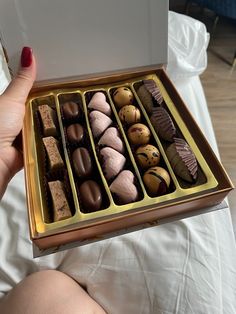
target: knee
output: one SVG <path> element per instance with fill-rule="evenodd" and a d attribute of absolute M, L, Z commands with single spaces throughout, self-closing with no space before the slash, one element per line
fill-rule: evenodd
<path fill-rule="evenodd" d="M 75 288 L 76 283 L 72 279 L 66 275 L 58 271 L 54 270 L 46 270 L 42 271 L 36 272 L 28 276 L 15 286 L 9 294 L 9 296 L 13 295 L 19 295 L 23 300 L 30 297 L 31 302 L 38 301 L 42 302 L 44 301 L 46 302 L 62 295 L 62 292 Z"/>
<path fill-rule="evenodd" d="M 41 294 L 42 291 L 43 295 L 47 295 L 56 294 L 62 292 L 62 288 L 65 292 L 65 289 L 69 287 L 69 288 L 73 287 L 74 289 L 77 284 L 75 281 L 65 274 L 56 270 L 46 270 L 42 271 L 36 272 L 28 276 L 18 284 L 15 288 L 16 289 L 24 291 L 21 293 L 31 293 L 33 298 L 36 293 L 38 298 Z"/>
<path fill-rule="evenodd" d="M 44 270 L 46 271 L 37 272 L 30 275 L 23 280 L 17 285 L 12 290 L 1 304 L 2 308 L 1 313 L 21 314 L 22 313 L 72 313 L 105 313 L 101 307 L 71 278 L 63 273 L 55 270 Z"/>

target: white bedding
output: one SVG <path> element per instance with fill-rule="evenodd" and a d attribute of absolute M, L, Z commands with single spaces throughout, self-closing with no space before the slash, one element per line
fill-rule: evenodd
<path fill-rule="evenodd" d="M 102 305 L 107 312 L 112 314 L 189 313 L 216 314 L 224 313 L 231 314 L 236 313 L 236 249 L 229 208 L 152 228 L 77 248 L 45 257 L 32 259 L 32 252 L 28 232 L 23 172 L 20 172 L 12 181 L 0 205 L 0 296 L 4 295 L 18 282 L 28 274 L 41 269 L 56 268 L 68 274 L 87 288 L 90 295 Z M 197 76 L 187 78 L 182 75 L 181 80 L 173 76 L 175 84 L 216 152 L 217 148 L 210 118 L 200 81 Z"/>

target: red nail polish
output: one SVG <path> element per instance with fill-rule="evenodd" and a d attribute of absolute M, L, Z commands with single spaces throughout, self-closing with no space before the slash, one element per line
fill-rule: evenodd
<path fill-rule="evenodd" d="M 29 47 L 23 47 L 21 55 L 21 66 L 24 67 L 29 67 L 32 63 L 32 49 Z"/>

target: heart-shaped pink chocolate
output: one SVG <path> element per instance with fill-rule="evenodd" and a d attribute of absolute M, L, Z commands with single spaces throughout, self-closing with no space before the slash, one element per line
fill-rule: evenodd
<path fill-rule="evenodd" d="M 123 170 L 112 183 L 110 187 L 111 192 L 115 194 L 120 205 L 121 204 L 125 204 L 133 202 L 137 200 L 138 198 L 138 192 L 137 188 L 134 183 L 134 175 L 131 171 L 127 170 Z"/>
<path fill-rule="evenodd" d="M 94 94 L 94 95 L 90 101 L 87 108 L 97 110 L 109 116 L 111 115 L 111 110 L 110 106 L 106 101 L 106 97 L 102 92 L 98 92 Z"/>
<path fill-rule="evenodd" d="M 101 135 L 109 126 L 112 122 L 112 120 L 107 116 L 103 113 L 99 111 L 92 111 L 89 116 L 90 118 L 91 126 L 94 137 L 97 137 Z"/>
<path fill-rule="evenodd" d="M 113 148 L 117 151 L 121 153 L 124 153 L 124 146 L 123 142 L 120 137 L 120 135 L 116 127 L 109 127 L 104 133 L 100 139 L 98 143 L 99 146 L 107 146 Z"/>
<path fill-rule="evenodd" d="M 100 153 L 102 157 L 103 161 L 103 165 L 104 174 L 107 180 L 109 180 L 117 175 L 123 168 L 125 164 L 126 160 L 126 158 L 121 154 L 112 148 L 108 147 L 104 147 L 106 148 L 101 149 Z"/>

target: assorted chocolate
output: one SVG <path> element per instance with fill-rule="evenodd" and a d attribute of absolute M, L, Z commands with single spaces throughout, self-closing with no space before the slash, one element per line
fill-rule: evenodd
<path fill-rule="evenodd" d="M 109 206 L 109 202 L 107 194 L 103 186 L 102 180 L 98 168 L 91 146 L 91 142 L 88 136 L 88 131 L 81 101 L 81 103 L 77 103 L 70 101 L 71 102 L 62 103 L 61 107 L 62 123 L 64 127 L 64 133 L 67 145 L 67 150 L 71 167 L 73 172 L 76 189 L 81 211 L 87 213 L 104 209 Z M 90 105 L 97 110 L 92 111 L 93 131 L 96 137 L 103 132 L 104 124 L 109 125 L 111 120 L 103 113 L 96 109 L 102 110 L 108 114 L 112 113 L 107 106 L 109 104 L 103 104 L 104 96 L 102 93 L 98 93 L 95 101 Z M 103 125 L 100 124 L 102 120 Z"/>
<path fill-rule="evenodd" d="M 119 110 L 119 108 L 120 103 L 117 103 L 116 94 L 117 96 L 117 90 L 119 90 L 120 100 L 122 97 L 122 93 L 127 94 L 133 92 L 131 90 L 127 91 L 127 89 L 119 88 L 113 92 L 113 100 L 116 107 L 119 111 L 119 115 L 121 121 L 126 132 L 128 140 L 137 163 L 139 167 L 141 173 L 143 177 L 143 181 L 147 192 L 149 196 L 154 197 L 164 194 L 168 193 L 170 184 L 170 177 L 167 171 L 163 168 L 155 167 L 159 169 L 163 169 L 164 178 L 168 177 L 168 180 L 160 180 L 162 173 L 160 172 L 157 180 L 157 175 L 152 179 L 153 174 L 154 176 L 155 169 L 150 173 L 146 170 L 153 167 L 159 165 L 161 158 L 160 152 L 156 145 L 149 128 L 146 124 L 147 122 L 141 113 L 135 101 L 135 97 L 130 97 L 132 100 L 132 105 L 125 105 Z M 138 122 L 144 122 L 142 123 L 137 123 L 136 119 L 123 118 L 125 113 L 128 112 L 129 113 L 128 117 L 130 117 L 130 113 L 138 111 Z M 152 97 L 151 95 L 144 85 L 144 89 L 140 91 L 146 93 L 145 97 L 152 103 Z M 130 107 L 132 107 L 132 111 L 127 109 Z M 133 114 L 133 116 L 137 116 L 137 114 Z M 148 94 L 151 97 L 147 97 Z M 125 112 L 125 107 L 127 110 Z"/>
<path fill-rule="evenodd" d="M 194 184 L 198 177 L 198 164 L 195 156 L 191 148 L 181 135 L 170 114 L 160 90 L 154 80 L 144 80 L 133 86 L 138 96 L 138 102 L 129 86 L 123 86 L 110 90 L 110 95 L 114 105 L 110 105 L 108 96 L 105 91 L 85 92 L 86 109 L 83 108 L 82 99 L 78 102 L 78 97 L 60 100 L 60 115 L 59 119 L 54 105 L 45 103 L 37 106 L 37 114 L 40 124 L 40 136 L 44 153 L 42 159 L 45 159 L 44 182 L 46 197 L 46 201 L 52 208 L 53 221 L 58 221 L 72 217 L 76 210 L 71 207 L 72 195 L 66 167 L 71 167 L 76 190 L 81 212 L 87 213 L 109 208 L 110 204 L 110 197 L 107 189 L 104 185 L 104 176 L 115 204 L 123 205 L 135 202 L 143 198 L 143 193 L 139 182 L 138 169 L 147 194 L 151 197 L 155 197 L 169 193 L 175 189 L 168 170 L 170 166 L 177 177 L 189 184 Z M 161 155 L 158 141 L 153 137 L 154 132 L 148 127 L 151 123 L 162 145 L 161 151 L 165 153 L 165 158 Z M 60 118 L 64 133 L 63 135 L 59 129 L 59 122 Z M 66 147 L 62 147 L 62 136 L 65 140 Z M 166 156 L 169 162 L 169 167 L 164 161 Z M 64 156 L 64 150 L 67 151 L 67 157 Z M 143 114 L 145 109 L 147 116 Z M 120 122 L 123 130 L 120 130 Z M 87 114 L 88 120 L 84 119 Z"/>
<path fill-rule="evenodd" d="M 40 131 L 42 135 L 42 149 L 40 149 L 41 157 L 44 160 L 45 166 L 43 173 L 44 173 L 44 187 L 42 191 L 42 196 L 45 192 L 45 199 L 51 204 L 52 210 L 51 214 L 52 218 L 52 221 L 58 221 L 66 219 L 72 217 L 72 212 L 74 212 L 74 208 L 69 205 L 68 195 L 71 193 L 67 193 L 69 188 L 65 189 L 65 178 L 67 178 L 67 174 L 65 170 L 65 166 L 63 150 L 60 146 L 60 141 L 59 134 L 60 134 L 57 117 L 55 109 L 46 104 L 38 105 L 39 121 L 41 126 Z"/>
<path fill-rule="evenodd" d="M 89 212 L 104 209 L 109 206 L 109 201 L 102 183 L 102 180 L 91 150 L 91 144 L 87 137 L 87 129 L 81 104 L 73 101 L 67 101 L 60 104 L 61 114 L 61 119 L 64 130 L 64 135 L 66 142 L 66 148 L 68 155 L 71 168 L 73 172 L 74 180 L 81 212 Z M 65 184 L 64 174 L 67 170 L 67 165 L 65 161 L 62 145 L 61 135 L 59 129 L 55 132 L 47 132 L 52 129 L 51 125 L 58 125 L 56 111 L 53 106 L 45 105 L 39 105 L 38 110 L 40 120 L 42 139 L 42 143 L 45 153 L 45 168 L 44 173 L 45 197 L 49 205 L 53 210 L 52 221 L 57 221 L 71 217 L 75 210 L 73 207 L 68 215 L 68 208 L 70 209 L 72 195 L 71 188 L 69 193 L 64 193 L 64 187 L 70 185 L 68 179 Z M 56 134 L 56 136 L 44 136 L 44 134 Z M 66 198 L 66 194 L 70 194 L 70 199 Z M 86 195 L 80 194 L 86 190 Z M 56 197 L 57 193 L 60 193 L 60 197 Z"/>
<path fill-rule="evenodd" d="M 178 132 L 174 122 L 171 117 L 166 107 L 164 99 L 159 88 L 154 80 L 150 79 L 146 80 L 143 80 L 141 85 L 136 88 L 137 94 L 139 98 L 149 117 L 149 119 L 161 141 L 165 148 L 165 152 L 168 158 L 172 168 L 175 174 L 180 178 L 186 182 L 191 183 L 195 183 L 198 177 L 198 164 L 195 156 L 190 147 L 187 143 L 182 137 L 181 132 Z M 182 184 L 183 186 L 186 184 Z"/>
<path fill-rule="evenodd" d="M 122 205 L 136 201 L 139 197 L 138 189 L 135 184 L 135 175 L 129 170 L 123 170 L 127 167 L 128 157 L 123 141 L 121 137 L 114 117 L 111 113 L 111 109 L 107 110 L 109 105 L 104 94 L 100 92 L 96 92 L 88 102 L 89 118 L 95 144 L 97 148 L 99 158 L 103 172 L 103 174 L 109 184 L 109 188 L 113 196 L 115 203 Z M 119 102 L 120 106 L 130 101 L 130 94 L 133 98 L 133 95 L 126 89 L 121 88 L 116 95 Z M 94 118 L 100 115 L 96 114 L 105 115 L 104 119 Z M 121 110 L 126 107 L 130 107 L 130 105 L 124 105 Z M 130 194 L 125 196 L 125 192 L 130 191 Z M 104 113 L 97 111 L 101 109 Z M 87 97 L 89 100 L 89 92 Z M 109 117 L 104 114 L 106 112 Z M 124 90 L 125 96 L 122 93 Z M 126 184 L 123 184 L 124 180 Z M 127 190 L 127 184 L 129 187 Z"/>

